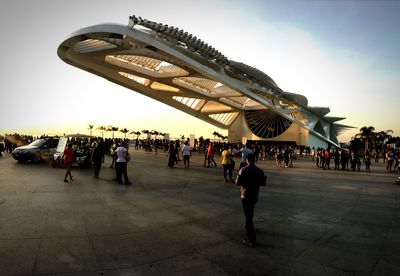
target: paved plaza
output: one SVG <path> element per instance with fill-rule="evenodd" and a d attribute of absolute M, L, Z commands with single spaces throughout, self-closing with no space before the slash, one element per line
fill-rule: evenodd
<path fill-rule="evenodd" d="M 250 248 L 242 244 L 244 218 L 237 186 L 223 181 L 222 168 L 204 168 L 202 155 L 194 153 L 191 169 L 184 169 L 182 162 L 174 169 L 167 168 L 167 158 L 164 152 L 158 153 L 130 150 L 133 160 L 127 165 L 132 186 L 119 185 L 113 181 L 115 171 L 109 168 L 110 159 L 106 158 L 98 180 L 93 177 L 93 170 L 73 169 L 74 181 L 63 183 L 64 169 L 53 168 L 47 164 L 19 164 L 8 155 L 0 157 L 0 275 L 255 275 L 400 275 L 400 187 L 394 184 L 396 174 L 386 174 L 382 163 L 372 164 L 371 173 L 317 169 L 310 159 L 295 160 L 294 168 L 277 168 L 271 160 L 256 163 L 265 170 L 269 179 L 266 187 L 262 187 L 255 213 L 255 223 L 258 245 Z"/>

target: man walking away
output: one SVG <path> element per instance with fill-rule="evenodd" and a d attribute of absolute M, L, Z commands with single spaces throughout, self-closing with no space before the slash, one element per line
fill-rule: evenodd
<path fill-rule="evenodd" d="M 254 208 L 258 200 L 259 186 L 265 186 L 266 182 L 266 178 L 263 171 L 255 165 L 255 157 L 253 153 L 247 156 L 247 165 L 239 170 L 236 181 L 237 186 L 240 186 L 240 191 L 242 204 L 245 217 L 246 221 L 245 224 L 245 228 L 247 232 L 247 238 L 243 239 L 243 243 L 249 246 L 255 245 L 256 239 L 255 231 L 253 222 Z"/>
<path fill-rule="evenodd" d="M 239 167 L 240 170 L 243 166 L 244 168 L 247 164 L 247 157 L 248 155 L 253 153 L 253 151 L 249 148 L 249 144 L 247 143 L 246 143 L 241 150 L 241 159 Z"/>

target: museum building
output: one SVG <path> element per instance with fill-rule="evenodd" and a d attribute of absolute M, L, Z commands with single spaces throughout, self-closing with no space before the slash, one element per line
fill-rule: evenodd
<path fill-rule="evenodd" d="M 59 45 L 58 56 L 65 62 L 171 106 L 223 129 L 228 129 L 228 142 L 261 141 L 285 142 L 314 147 L 339 146 L 337 136 L 342 132 L 352 127 L 336 123 L 346 118 L 326 116 L 331 110 L 327 107 L 310 107 L 305 96 L 284 91 L 264 72 L 243 63 L 230 60 L 217 50 L 195 36 L 175 27 L 131 16 L 128 25 L 108 24 L 100 24 L 78 30 Z"/>

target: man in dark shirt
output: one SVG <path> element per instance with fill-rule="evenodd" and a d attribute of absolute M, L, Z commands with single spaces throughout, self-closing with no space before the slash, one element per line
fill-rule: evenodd
<path fill-rule="evenodd" d="M 243 243 L 249 246 L 253 246 L 256 242 L 256 238 L 253 221 L 254 209 L 256 203 L 258 199 L 259 186 L 265 186 L 266 178 L 263 171 L 255 165 L 255 154 L 249 154 L 246 159 L 247 165 L 239 170 L 236 181 L 237 186 L 240 186 L 241 199 L 245 217 L 246 219 L 245 227 L 247 232 L 247 238 L 243 239 Z"/>

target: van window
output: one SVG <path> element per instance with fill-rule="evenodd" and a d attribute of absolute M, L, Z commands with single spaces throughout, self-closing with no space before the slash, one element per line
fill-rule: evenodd
<path fill-rule="evenodd" d="M 50 147 L 52 148 L 56 148 L 58 144 L 58 140 L 60 139 L 51 139 L 50 142 Z"/>
<path fill-rule="evenodd" d="M 36 140 L 29 145 L 31 146 L 35 146 L 39 147 L 43 146 L 46 142 L 46 140 L 44 139 L 40 139 Z"/>

